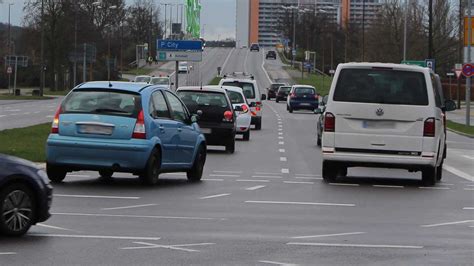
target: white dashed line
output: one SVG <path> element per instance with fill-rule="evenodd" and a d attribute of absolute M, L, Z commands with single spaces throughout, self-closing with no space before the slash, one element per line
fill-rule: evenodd
<path fill-rule="evenodd" d="M 327 203 L 307 202 L 293 202 L 273 201 L 245 201 L 245 203 L 267 204 L 274 204 L 293 205 L 304 205 L 323 206 L 336 206 L 349 207 L 353 207 L 356 205 L 354 204 L 349 204 L 331 203 Z"/>
<path fill-rule="evenodd" d="M 286 152 L 285 149 L 279 149 L 280 154 L 281 153 L 285 153 Z"/>
<path fill-rule="evenodd" d="M 291 242 L 286 244 L 290 245 L 294 245 L 311 246 L 315 246 L 336 247 L 349 247 L 370 248 L 384 248 L 403 249 L 422 249 L 423 247 L 424 246 L 419 246 L 399 245 L 380 245 L 360 244 L 345 244 L 325 243 L 303 243 Z"/>
<path fill-rule="evenodd" d="M 14 252 L 0 252 L 0 255 L 15 255 L 18 253 Z"/>
<path fill-rule="evenodd" d="M 474 191 L 474 188 L 464 188 L 464 190 L 469 191 Z"/>
<path fill-rule="evenodd" d="M 300 181 L 284 181 L 284 183 L 289 184 L 314 184 L 314 182 Z"/>
<path fill-rule="evenodd" d="M 283 140 L 284 138 L 285 137 L 280 136 L 277 138 Z"/>
<path fill-rule="evenodd" d="M 255 174 L 260 175 L 279 175 L 282 173 L 278 173 L 264 172 L 255 172 Z"/>
<path fill-rule="evenodd" d="M 404 186 L 388 185 L 373 185 L 373 187 L 382 188 L 404 188 Z"/>
<path fill-rule="evenodd" d="M 474 157 L 466 155 L 463 155 L 463 157 L 471 160 L 474 160 Z"/>
<path fill-rule="evenodd" d="M 329 185 L 338 186 L 351 186 L 355 187 L 356 186 L 360 186 L 359 184 L 343 183 L 329 183 Z"/>
<path fill-rule="evenodd" d="M 229 193 L 224 193 L 222 194 L 212 195 L 210 196 L 202 197 L 199 199 L 209 199 L 214 198 L 228 196 L 232 194 Z"/>
<path fill-rule="evenodd" d="M 286 168 L 282 168 L 281 171 L 283 174 L 289 174 L 289 169 Z"/>
<path fill-rule="evenodd" d="M 285 263 L 273 261 L 263 260 L 262 260 L 258 262 L 269 264 L 284 266 L 296 266 L 296 264 Z"/>
<path fill-rule="evenodd" d="M 281 141 L 277 144 L 282 145 L 284 145 L 284 143 L 285 142 Z"/>
<path fill-rule="evenodd" d="M 200 180 L 207 181 L 224 181 L 224 179 L 213 179 L 209 178 L 207 179 L 202 179 Z"/>
<path fill-rule="evenodd" d="M 60 230 L 68 231 L 72 231 L 77 232 L 74 230 L 65 228 L 54 226 L 48 225 L 41 223 L 37 223 L 36 226 L 40 226 L 41 227 L 53 229 Z"/>
<path fill-rule="evenodd" d="M 464 207 L 463 210 L 474 210 L 474 207 Z"/>
<path fill-rule="evenodd" d="M 142 237 L 122 236 L 112 236 L 92 235 L 72 235 L 52 234 L 38 234 L 32 233 L 27 235 L 29 238 L 29 236 L 40 237 L 51 237 L 72 238 L 78 238 L 99 239 L 104 239 L 125 240 L 152 240 L 156 241 L 162 239 L 159 237 Z"/>
<path fill-rule="evenodd" d="M 102 210 L 113 210 L 126 209 L 137 208 L 144 207 L 155 206 L 159 204 L 144 204 L 143 205 L 139 205 L 125 206 L 121 207 L 105 208 L 100 209 Z"/>
<path fill-rule="evenodd" d="M 364 234 L 367 232 L 350 232 L 348 233 L 344 233 L 332 234 L 318 235 L 306 236 L 302 236 L 290 237 L 293 239 L 303 239 L 314 238 L 329 237 L 338 236 L 355 235 Z"/>
<path fill-rule="evenodd" d="M 278 135 L 283 135 L 283 133 L 282 132 L 278 132 Z"/>
<path fill-rule="evenodd" d="M 240 174 L 243 172 L 241 171 L 212 171 L 215 173 L 231 174 Z"/>
<path fill-rule="evenodd" d="M 277 176 L 273 175 L 272 176 L 266 175 L 268 176 L 262 175 L 254 175 L 250 177 L 255 178 L 275 178 L 279 179 L 283 178 L 281 176 Z"/>
<path fill-rule="evenodd" d="M 285 157 L 280 157 L 280 161 L 285 162 L 287 161 L 287 158 Z"/>
<path fill-rule="evenodd" d="M 254 179 L 256 180 L 246 179 L 239 179 L 235 181 L 240 182 L 269 182 L 269 180 L 260 180 Z"/>
<path fill-rule="evenodd" d="M 321 177 L 293 177 L 296 179 L 312 180 L 323 180 L 323 178 Z"/>
<path fill-rule="evenodd" d="M 283 129 L 282 128 L 278 128 L 278 131 L 283 131 Z"/>
<path fill-rule="evenodd" d="M 251 191 L 260 189 L 266 187 L 265 185 L 259 185 L 251 187 L 244 189 L 247 190 Z"/>
<path fill-rule="evenodd" d="M 168 219 L 189 220 L 225 220 L 225 218 L 218 218 L 196 217 L 192 217 L 170 216 L 164 216 L 142 215 L 132 215 L 110 214 L 101 214 L 79 213 L 52 213 L 53 215 L 74 216 L 95 217 L 102 217 L 129 218 L 139 218 L 160 219 Z"/>
<path fill-rule="evenodd" d="M 442 168 L 456 175 L 469 181 L 473 181 L 474 183 L 474 176 L 472 176 L 466 173 L 448 165 L 444 164 Z"/>
<path fill-rule="evenodd" d="M 5 115 L 0 115 L 0 118 L 3 117 L 7 116 Z"/>

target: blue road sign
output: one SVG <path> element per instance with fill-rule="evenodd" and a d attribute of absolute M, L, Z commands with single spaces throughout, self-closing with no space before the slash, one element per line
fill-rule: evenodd
<path fill-rule="evenodd" d="M 425 59 L 425 66 L 433 70 L 434 73 L 435 71 L 435 59 Z"/>
<path fill-rule="evenodd" d="M 198 40 L 158 40 L 157 45 L 157 50 L 178 51 L 199 50 L 203 51 L 202 50 L 202 41 Z"/>

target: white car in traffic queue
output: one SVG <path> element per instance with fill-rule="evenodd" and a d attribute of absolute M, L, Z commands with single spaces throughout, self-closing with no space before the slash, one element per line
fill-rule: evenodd
<path fill-rule="evenodd" d="M 442 168 L 446 153 L 446 112 L 456 109 L 454 101 L 444 99 L 434 72 L 427 68 L 407 65 L 374 63 L 350 63 L 338 65 L 323 116 L 322 151 L 322 174 L 325 181 L 332 182 L 339 176 L 347 176 L 347 167 L 368 167 L 405 169 L 411 172 L 422 171 L 422 180 L 425 185 L 433 185 L 442 178 Z"/>
<path fill-rule="evenodd" d="M 152 78 L 151 76 L 147 75 L 139 75 L 134 78 L 133 82 L 138 83 L 150 83 L 150 82 Z"/>
<path fill-rule="evenodd" d="M 253 76 L 245 73 L 239 72 L 235 72 L 233 73 L 224 75 L 220 81 L 218 86 L 228 86 L 239 87 L 242 91 L 248 102 L 250 107 L 251 120 L 251 124 L 255 126 L 255 130 L 261 130 L 262 120 L 262 116 L 263 112 L 262 109 L 263 105 L 262 101 L 266 99 L 266 95 L 261 93 L 258 87 L 257 82 Z"/>
<path fill-rule="evenodd" d="M 229 86 L 221 86 L 220 88 L 226 92 L 232 104 L 235 113 L 237 117 L 236 120 L 236 134 L 243 134 L 243 140 L 249 141 L 250 137 L 251 117 L 250 111 L 250 107 L 245 96 L 240 88 Z"/>
<path fill-rule="evenodd" d="M 174 85 L 171 81 L 169 77 L 167 76 L 164 77 L 162 76 L 158 77 L 152 77 L 149 83 L 149 84 L 154 85 L 166 86 L 168 88 L 166 89 L 171 89 L 171 86 Z"/>

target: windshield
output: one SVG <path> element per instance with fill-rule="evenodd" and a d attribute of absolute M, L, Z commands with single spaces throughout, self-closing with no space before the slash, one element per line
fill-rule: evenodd
<path fill-rule="evenodd" d="M 238 104 L 245 103 L 245 101 L 242 94 L 234 91 L 227 91 L 228 96 L 232 104 Z"/>
<path fill-rule="evenodd" d="M 156 85 L 169 85 L 169 79 L 167 78 L 154 78 L 151 80 L 151 84 Z"/>
<path fill-rule="evenodd" d="M 135 82 L 142 82 L 146 83 L 150 82 L 150 79 L 152 78 L 148 77 L 136 77 L 135 80 Z"/>
<path fill-rule="evenodd" d="M 75 113 L 98 114 L 102 114 L 133 117 L 136 117 L 141 106 L 140 101 L 140 95 L 126 92 L 113 91 L 95 90 L 79 90 L 71 92 L 65 100 L 62 106 L 63 110 L 63 113 Z"/>
<path fill-rule="evenodd" d="M 423 73 L 410 71 L 383 70 L 377 69 L 343 69 L 340 73 L 336 88 L 334 94 L 334 101 L 371 103 L 390 104 L 421 105 L 428 105 L 428 100 L 425 77 Z"/>
<path fill-rule="evenodd" d="M 248 99 L 255 99 L 255 91 L 254 87 L 252 83 L 243 82 L 239 82 L 235 81 L 236 82 L 225 82 L 221 85 L 224 86 L 229 86 L 238 87 L 242 89 L 244 96 Z"/>

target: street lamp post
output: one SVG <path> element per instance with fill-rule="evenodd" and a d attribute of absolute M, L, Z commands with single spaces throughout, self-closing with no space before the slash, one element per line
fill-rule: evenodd
<path fill-rule="evenodd" d="M 407 21 L 408 5 L 408 1 L 410 0 L 405 0 L 404 20 L 404 31 L 403 48 L 403 58 L 404 62 L 406 60 L 407 48 Z"/>
<path fill-rule="evenodd" d="M 8 55 L 10 55 L 12 54 L 11 47 L 11 29 L 10 14 L 10 9 L 13 4 L 14 3 L 9 3 L 8 6 Z M 8 89 L 10 93 L 11 81 L 11 73 L 9 73 L 8 76 Z"/>
<path fill-rule="evenodd" d="M 41 3 L 41 35 L 40 62 L 41 66 L 40 67 L 40 93 L 39 91 L 40 96 L 44 96 L 43 95 L 45 84 L 45 74 L 44 55 L 44 7 L 44 0 L 42 0 Z"/>

